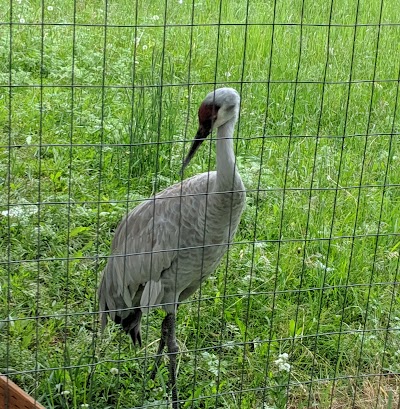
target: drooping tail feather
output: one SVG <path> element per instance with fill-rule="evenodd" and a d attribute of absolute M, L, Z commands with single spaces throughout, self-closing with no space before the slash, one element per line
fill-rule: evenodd
<path fill-rule="evenodd" d="M 140 308 L 138 308 L 131 312 L 126 318 L 122 319 L 117 313 L 115 316 L 114 322 L 122 326 L 123 330 L 128 334 L 128 332 L 134 344 L 136 347 L 136 342 L 140 347 L 142 346 L 141 331 L 141 327 L 140 327 L 142 312 Z M 106 310 L 108 309 L 106 304 Z"/>
<path fill-rule="evenodd" d="M 124 319 L 122 319 L 121 324 L 126 333 L 130 335 L 135 346 L 137 342 L 140 347 L 142 346 L 141 331 L 140 325 L 141 321 L 142 312 L 140 308 L 138 308 L 133 311 Z"/>
<path fill-rule="evenodd" d="M 107 284 L 107 278 L 103 271 L 103 274 L 98 293 L 99 299 L 99 303 L 102 331 L 105 327 L 107 322 L 107 314 L 116 323 L 121 325 L 125 332 L 130 335 L 134 345 L 142 346 L 141 331 L 140 325 L 142 313 L 140 306 L 132 310 L 127 307 L 122 297 L 113 298 L 111 295 L 113 291 L 112 285 Z M 140 298 L 141 291 L 139 295 Z"/>

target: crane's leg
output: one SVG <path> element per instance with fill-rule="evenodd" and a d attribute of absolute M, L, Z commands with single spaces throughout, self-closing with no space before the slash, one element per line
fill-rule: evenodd
<path fill-rule="evenodd" d="M 178 409 L 178 397 L 176 381 L 177 377 L 176 370 L 176 357 L 179 350 L 176 339 L 176 335 L 175 326 L 176 318 L 175 313 L 168 313 L 163 322 L 163 329 L 166 328 L 168 334 L 166 340 L 168 351 L 170 363 L 169 369 L 170 375 L 170 383 L 172 399 L 172 405 L 173 409 Z"/>
<path fill-rule="evenodd" d="M 179 351 L 176 339 L 175 322 L 175 313 L 168 313 L 164 319 L 162 323 L 161 337 L 156 357 L 155 358 L 154 367 L 151 373 L 150 377 L 154 380 L 163 351 L 166 345 L 168 350 L 169 358 L 169 369 L 170 383 L 172 399 L 172 405 L 173 409 L 178 409 L 178 396 L 176 382 L 176 355 Z"/>

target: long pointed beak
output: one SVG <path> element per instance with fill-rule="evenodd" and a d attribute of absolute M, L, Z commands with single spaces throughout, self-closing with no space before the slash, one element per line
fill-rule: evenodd
<path fill-rule="evenodd" d="M 200 127 L 197 132 L 189 151 L 183 162 L 181 170 L 181 176 L 183 176 L 184 171 L 199 148 L 202 143 L 207 137 L 210 133 L 210 130 Z"/>

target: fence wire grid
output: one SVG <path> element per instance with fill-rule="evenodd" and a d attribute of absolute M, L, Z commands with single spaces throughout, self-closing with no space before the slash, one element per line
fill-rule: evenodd
<path fill-rule="evenodd" d="M 396 1 L 382 0 L 253 0 L 241 1 L 177 0 L 133 1 L 0 0 L 0 299 L 0 371 L 46 408 L 170 408 L 167 355 L 163 357 L 154 382 L 148 376 L 157 348 L 164 312 L 157 308 L 142 318 L 143 345 L 135 347 L 119 326 L 110 322 L 101 334 L 97 290 L 108 257 L 114 232 L 123 216 L 152 195 L 181 180 L 180 167 L 198 127 L 197 109 L 208 92 L 223 86 L 235 88 L 241 96 L 240 113 L 234 136 L 237 167 L 247 191 L 246 206 L 236 235 L 220 265 L 194 295 L 180 304 L 177 317 L 179 399 L 181 408 L 400 408 L 400 309 L 399 272 L 400 146 L 399 142 L 400 8 Z M 216 169 L 215 137 L 207 139 L 185 172 L 185 177 Z M 9 394 L 1 397 L 0 408 L 12 407 Z"/>

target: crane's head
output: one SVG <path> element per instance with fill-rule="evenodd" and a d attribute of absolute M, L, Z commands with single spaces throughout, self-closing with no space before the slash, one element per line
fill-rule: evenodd
<path fill-rule="evenodd" d="M 188 154 L 183 162 L 182 173 L 191 160 L 201 144 L 213 130 L 218 128 L 223 125 L 232 120 L 236 121 L 238 116 L 240 101 L 240 97 L 237 91 L 232 88 L 220 88 L 209 93 L 204 100 L 201 105 L 198 112 L 199 123 L 199 127 Z"/>

